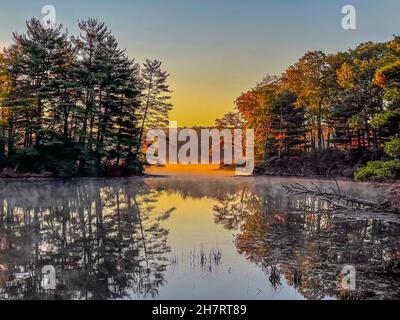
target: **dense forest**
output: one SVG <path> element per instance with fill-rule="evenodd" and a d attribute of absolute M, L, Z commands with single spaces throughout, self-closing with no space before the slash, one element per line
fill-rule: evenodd
<path fill-rule="evenodd" d="M 396 37 L 391 41 L 384 43 L 364 43 L 353 49 L 333 54 L 326 54 L 320 51 L 308 52 L 280 76 L 268 76 L 260 83 L 236 99 L 237 113 L 231 112 L 223 118 L 216 121 L 216 125 L 246 126 L 255 130 L 256 156 L 259 162 L 258 172 L 270 174 L 339 176 L 355 177 L 360 180 L 388 181 L 400 178 L 400 37 Z"/>
<path fill-rule="evenodd" d="M 62 177 L 87 176 L 117 176 L 141 173 L 143 160 L 139 152 L 145 130 L 155 124 L 159 127 L 166 123 L 171 106 L 169 100 L 168 73 L 162 70 L 160 61 L 147 59 L 142 65 L 129 58 L 105 24 L 94 19 L 79 22 L 79 36 L 70 36 L 62 25 L 52 28 L 46 28 L 40 21 L 33 19 L 27 22 L 27 30 L 25 34 L 13 33 L 12 44 L 0 54 L 0 168 L 7 168 L 2 172 L 34 172 Z"/>

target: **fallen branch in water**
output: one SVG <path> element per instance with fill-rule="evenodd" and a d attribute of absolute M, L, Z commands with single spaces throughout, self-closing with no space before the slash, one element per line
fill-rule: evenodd
<path fill-rule="evenodd" d="M 348 210 L 377 211 L 380 212 L 388 212 L 388 213 L 397 211 L 392 205 L 389 201 L 386 201 L 378 203 L 362 199 L 353 198 L 341 193 L 339 186 L 336 181 L 337 190 L 330 188 L 331 192 L 329 192 L 325 189 L 323 190 L 315 184 L 313 182 L 314 189 L 311 189 L 303 185 L 298 183 L 289 185 L 283 185 L 283 187 L 289 194 L 298 195 L 310 195 L 315 196 L 322 200 L 327 202 L 333 209 Z"/>
<path fill-rule="evenodd" d="M 398 224 L 400 216 L 396 211 L 389 212 L 367 211 L 363 210 L 359 211 L 355 210 L 330 209 L 328 210 L 318 210 L 318 215 L 332 215 L 336 219 L 331 221 L 337 223 L 352 221 L 363 221 L 371 219 L 383 220 L 387 222 L 394 223 Z M 304 210 L 298 210 L 288 209 L 287 213 L 295 215 L 300 215 L 304 214 Z M 315 211 L 310 212 L 315 214 Z"/>

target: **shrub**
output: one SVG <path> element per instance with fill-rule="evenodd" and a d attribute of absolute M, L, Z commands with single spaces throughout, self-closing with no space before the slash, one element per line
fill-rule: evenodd
<path fill-rule="evenodd" d="M 45 170 L 45 171 L 50 172 L 56 176 L 59 177 L 68 178 L 73 177 L 77 175 L 78 169 L 77 161 L 69 160 L 68 159 L 64 160 L 57 157 L 55 157 L 51 155 L 46 155 L 43 161 L 43 166 Z"/>
<path fill-rule="evenodd" d="M 356 180 L 361 181 L 374 181 L 381 182 L 394 180 L 400 178 L 400 160 L 391 160 L 389 161 L 376 161 L 368 162 L 367 166 L 358 169 L 355 175 Z"/>
<path fill-rule="evenodd" d="M 36 149 L 32 148 L 25 148 L 18 151 L 15 157 L 17 168 L 20 171 L 25 171 L 38 172 L 40 171 L 40 167 L 41 159 L 40 154 Z"/>
<path fill-rule="evenodd" d="M 392 138 L 390 141 L 385 144 L 384 150 L 386 154 L 393 158 L 399 158 L 400 156 L 400 138 Z"/>
<path fill-rule="evenodd" d="M 124 174 L 126 176 L 137 175 L 141 175 L 143 172 L 143 166 L 141 162 L 137 160 L 133 160 L 135 161 L 131 161 L 129 165 L 126 166 Z"/>
<path fill-rule="evenodd" d="M 400 112 L 396 110 L 386 110 L 382 112 L 375 114 L 371 121 L 371 125 L 375 128 L 383 128 L 387 126 L 392 122 L 397 124 L 400 120 Z"/>

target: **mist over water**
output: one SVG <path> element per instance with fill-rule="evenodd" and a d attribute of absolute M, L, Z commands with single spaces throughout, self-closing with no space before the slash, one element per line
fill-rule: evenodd
<path fill-rule="evenodd" d="M 322 188 L 336 188 L 336 182 L 262 177 L 251 178 L 183 176 L 122 179 L 96 179 L 42 182 L 0 182 L 0 299 L 271 299 L 332 299 L 349 298 L 349 294 L 340 288 L 340 273 L 344 265 L 353 265 L 356 270 L 357 291 L 350 293 L 353 299 L 399 299 L 400 218 L 390 215 L 364 215 L 359 212 L 333 212 L 325 202 L 310 196 L 290 196 L 281 185 L 299 182 L 306 185 L 316 184 Z M 338 182 L 341 192 L 353 197 L 379 201 L 390 198 L 392 186 Z M 54 266 L 57 273 L 57 290 L 47 291 L 40 286 L 40 271 L 45 264 Z"/>

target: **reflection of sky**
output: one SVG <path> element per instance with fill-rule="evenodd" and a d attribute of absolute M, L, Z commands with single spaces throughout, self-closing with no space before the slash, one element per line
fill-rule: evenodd
<path fill-rule="evenodd" d="M 96 17 L 106 22 L 120 41 L 121 47 L 126 47 L 129 55 L 143 61 L 145 57 L 158 58 L 164 62 L 164 66 L 171 74 L 171 84 L 174 91 L 173 101 L 176 107 L 172 115 L 181 125 L 208 124 L 231 109 L 235 98 L 244 90 L 252 86 L 266 74 L 278 74 L 308 50 L 320 49 L 329 52 L 346 49 L 364 41 L 386 41 L 400 30 L 398 15 L 400 4 L 399 0 L 334 0 L 328 1 L 306 0 L 171 0 L 124 0 L 116 1 L 96 0 L 82 1 L 74 0 L 64 1 L 0 0 L 0 45 L 8 44 L 13 31 L 23 31 L 25 20 L 33 16 L 39 17 L 42 5 L 51 4 L 56 7 L 58 21 L 68 27 L 71 33 L 76 33 L 76 20 L 88 17 Z M 341 7 L 345 4 L 355 4 L 358 12 L 358 31 L 344 31 L 341 27 Z"/>
<path fill-rule="evenodd" d="M 171 215 L 169 219 L 164 222 L 163 226 L 169 229 L 168 242 L 172 249 L 172 253 L 177 254 L 178 264 L 169 267 L 165 275 L 168 285 L 159 288 L 159 298 L 164 299 L 293 299 L 303 299 L 302 295 L 286 283 L 282 276 L 282 286 L 275 292 L 271 287 L 267 277 L 257 265 L 246 260 L 244 256 L 238 253 L 234 244 L 234 236 L 237 232 L 227 231 L 222 225 L 213 223 L 214 219 L 213 207 L 220 203 L 216 200 L 207 198 L 199 199 L 188 197 L 184 199 L 178 194 L 168 194 L 162 193 L 157 199 L 156 207 L 152 212 L 165 212 L 175 205 L 176 209 Z M 201 271 L 199 265 L 195 269 L 187 264 L 189 253 L 195 248 L 197 252 L 202 249 L 207 253 L 214 248 L 220 249 L 222 256 L 221 263 L 218 267 L 214 267 L 211 273 L 206 270 Z"/>
<path fill-rule="evenodd" d="M 234 230 L 227 230 L 222 223 L 215 223 L 215 206 L 221 206 L 222 202 L 217 199 L 234 195 L 232 202 L 240 203 L 243 190 L 252 193 L 256 190 L 264 190 L 267 194 L 285 198 L 288 197 L 280 185 L 299 182 L 306 185 L 314 182 L 321 187 L 336 188 L 336 183 L 332 181 L 304 180 L 285 178 L 248 179 L 215 177 L 210 180 L 210 178 L 188 176 L 167 179 L 163 178 L 150 179 L 146 180 L 146 185 L 153 189 L 162 190 L 157 197 L 157 201 L 146 205 L 151 209 L 150 216 L 155 217 L 173 208 L 169 218 L 162 222 L 162 227 L 169 230 L 167 243 L 172 249 L 169 257 L 176 257 L 178 261 L 175 265 L 169 266 L 164 274 L 167 284 L 159 288 L 159 294 L 157 298 L 166 299 L 305 299 L 302 295 L 286 282 L 282 274 L 281 285 L 275 292 L 268 279 L 268 275 L 257 264 L 246 259 L 245 254 L 240 254 L 235 243 L 236 235 L 246 232 L 239 227 Z M 222 254 L 221 264 L 217 267 L 213 267 L 212 272 L 203 271 L 198 265 L 195 269 L 188 263 L 190 252 L 202 250 L 207 253 L 216 248 L 220 250 Z M 384 189 L 378 185 L 339 181 L 341 191 L 358 198 L 371 199 L 381 195 Z M 308 253 L 314 252 L 311 248 L 319 241 L 317 236 L 314 243 L 311 239 L 303 248 Z M 330 225 L 322 217 L 320 227 L 329 229 Z M 328 281 L 335 281 L 327 271 L 323 280 Z M 143 205 L 142 210 L 146 211 L 144 203 L 137 199 Z M 305 262 L 310 257 L 306 254 Z M 296 260 L 293 256 L 293 267 Z M 288 224 L 287 231 L 291 230 Z M 325 299 L 331 299 L 328 295 Z M 274 215 L 269 212 L 265 214 Z M 251 210 L 246 213 L 251 214 Z"/>

